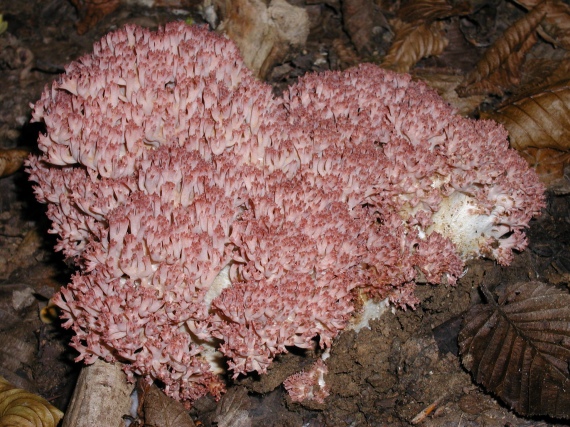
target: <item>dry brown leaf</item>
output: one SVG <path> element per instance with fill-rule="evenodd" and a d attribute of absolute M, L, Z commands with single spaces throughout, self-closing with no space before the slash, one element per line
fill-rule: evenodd
<path fill-rule="evenodd" d="M 338 63 L 337 65 L 339 69 L 345 69 L 358 64 L 359 62 L 359 58 L 356 52 L 352 46 L 351 46 L 349 41 L 339 37 L 333 40 L 332 45 L 334 52 L 338 58 Z"/>
<path fill-rule="evenodd" d="M 570 152 L 561 151 L 547 148 L 535 148 L 531 147 L 519 152 L 526 161 L 535 169 L 539 176 L 541 181 L 552 191 L 558 194 L 568 194 L 570 191 L 570 187 L 565 175 L 565 169 L 570 163 Z"/>
<path fill-rule="evenodd" d="M 11 174 L 15 172 L 20 169 L 30 152 L 26 149 L 20 148 L 13 148 L 11 149 L 0 149 L 0 178 Z"/>
<path fill-rule="evenodd" d="M 497 303 L 486 289 L 482 289 L 488 304 L 478 304 L 471 308 L 467 314 L 458 339 L 463 364 L 472 373 L 474 380 L 498 396 L 517 412 L 525 416 L 546 415 L 561 418 L 570 418 L 570 376 L 568 368 L 570 357 L 570 295 L 567 291 L 539 282 L 522 282 L 510 286 L 502 292 Z"/>
<path fill-rule="evenodd" d="M 559 82 L 570 78 L 570 57 L 554 58 L 535 57 L 526 59 L 523 69 L 523 75 L 520 88 L 513 93 L 505 103 L 510 103 L 541 91 Z"/>
<path fill-rule="evenodd" d="M 486 97 L 482 95 L 476 95 L 465 97 L 459 97 L 455 90 L 462 80 L 463 76 L 456 74 L 448 74 L 440 72 L 431 72 L 425 69 L 418 69 L 413 72 L 413 76 L 426 82 L 431 87 L 435 89 L 442 98 L 456 109 L 458 113 L 464 116 L 469 116 L 481 103 Z"/>
<path fill-rule="evenodd" d="M 194 427 L 195 424 L 190 416 L 186 411 L 183 404 L 165 395 L 156 385 L 152 385 L 146 394 L 144 403 L 145 425 L 157 427 Z"/>
<path fill-rule="evenodd" d="M 218 427 L 251 427 L 253 424 L 248 412 L 251 406 L 247 392 L 244 387 L 230 389 L 222 398 L 216 408 L 214 416 L 214 420 Z"/>
<path fill-rule="evenodd" d="M 76 24 L 77 32 L 81 35 L 85 33 L 95 26 L 103 17 L 111 13 L 117 9 L 120 3 L 120 0 L 71 0 L 72 4 L 77 8 L 80 17 L 80 21 Z"/>
<path fill-rule="evenodd" d="M 484 54 L 473 71 L 467 75 L 464 81 L 458 89 L 458 95 L 463 96 L 488 93 L 502 96 L 504 91 L 519 84 L 521 79 L 521 67 L 527 53 L 537 41 L 536 31 L 545 14 L 544 9 L 540 6 L 531 11 L 508 28 L 504 33 Z"/>
<path fill-rule="evenodd" d="M 472 12 L 472 7 L 469 1 L 459 1 L 452 4 L 447 0 L 409 0 L 402 5 L 397 14 L 398 18 L 407 22 L 430 22 L 435 20 L 448 18 L 454 16 L 459 16 L 466 15 Z"/>
<path fill-rule="evenodd" d="M 565 169 L 570 163 L 570 79 L 566 79 L 529 96 L 515 100 L 493 112 L 483 115 L 484 118 L 490 118 L 504 125 L 509 132 L 511 146 L 517 149 L 535 169 L 539 175 L 542 182 L 552 190 L 558 193 L 568 193 L 568 183 L 564 174 Z"/>
<path fill-rule="evenodd" d="M 395 35 L 394 40 L 388 52 L 384 58 L 381 66 L 387 68 L 400 72 L 408 72 L 421 58 L 441 54 L 449 42 L 443 33 L 443 23 L 439 21 L 418 24 L 408 23 L 396 19 L 391 22 Z"/>
<path fill-rule="evenodd" d="M 555 149 L 563 151 L 570 151 L 570 80 L 565 80 L 540 92 L 506 105 L 486 116 L 503 124 L 509 132 L 512 146 L 518 150 L 523 150 L 530 147 Z"/>
<path fill-rule="evenodd" d="M 39 396 L 21 389 L 16 388 L 2 377 L 0 377 L 0 427 L 56 427 L 64 414 L 61 411 L 53 406 L 43 398 Z"/>
<path fill-rule="evenodd" d="M 540 4 L 544 9 L 546 13 L 544 20 L 539 31 L 540 35 L 546 40 L 557 46 L 561 47 L 565 49 L 570 49 L 570 6 L 559 0 L 549 0 L 545 1 L 529 0 L 515 1 L 527 9 L 533 8 Z"/>
<path fill-rule="evenodd" d="M 342 0 L 342 7 L 343 26 L 357 50 L 360 54 L 369 55 L 374 51 L 374 35 L 379 32 L 376 30 L 384 27 L 388 28 L 388 23 L 381 11 L 373 0 Z"/>

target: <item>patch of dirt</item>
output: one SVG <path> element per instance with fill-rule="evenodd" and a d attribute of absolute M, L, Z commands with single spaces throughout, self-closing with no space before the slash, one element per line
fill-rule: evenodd
<path fill-rule="evenodd" d="M 529 233 L 530 245 L 507 269 L 488 261 L 470 261 L 465 275 L 455 287 L 419 285 L 416 293 L 423 303 L 414 311 L 391 310 L 358 334 L 346 331 L 336 340 L 327 363 L 329 371 L 326 380 L 332 392 L 323 405 L 292 403 L 280 385 L 286 377 L 305 368 L 319 355 L 314 352 L 293 351 L 277 358 L 267 375 L 241 378 L 234 382 L 234 387 L 245 387 L 249 392 L 249 418 L 253 426 L 407 426 L 415 424 L 433 426 L 548 426 L 563 425 L 544 420 L 526 420 L 518 417 L 473 384 L 469 375 L 462 369 L 457 354 L 457 336 L 463 313 L 472 304 L 481 300 L 477 287 L 483 283 L 490 289 L 523 280 L 547 280 L 552 283 L 567 284 L 570 272 L 570 198 L 550 196 L 544 215 L 532 223 Z M 57 323 L 42 323 L 39 313 L 57 289 L 68 281 L 73 269 L 51 250 L 55 243 L 49 234 L 43 206 L 36 204 L 24 172 L 0 179 L 0 374 L 19 386 L 40 394 L 65 411 L 76 380 L 78 368 L 73 362 L 74 354 L 66 347 L 70 337 Z M 67 63 L 90 50 L 94 41 L 104 34 L 129 22 L 154 27 L 168 21 L 190 18 L 201 21 L 196 11 L 187 12 L 166 8 L 121 7 L 84 35 L 78 36 L 73 25 L 78 18 L 75 10 L 67 0 L 37 0 L 25 2 L 0 1 L 0 10 L 8 24 L 8 32 L 0 36 L 0 148 L 27 147 L 34 150 L 40 126 L 30 124 L 30 103 L 38 99 L 45 84 L 51 82 Z M 304 72 L 339 67 L 343 50 L 331 48 L 343 44 L 334 5 L 308 5 L 318 20 L 305 51 L 288 64 L 280 65 L 269 75 L 278 92 Z M 190 414 L 206 427 L 214 425 L 217 405 L 208 397 L 197 401 Z"/>

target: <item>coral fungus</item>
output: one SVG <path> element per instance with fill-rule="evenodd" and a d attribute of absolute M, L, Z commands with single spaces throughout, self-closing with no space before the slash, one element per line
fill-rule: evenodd
<path fill-rule="evenodd" d="M 47 132 L 38 139 L 42 155 L 27 160 L 38 200 L 48 203 L 48 214 L 59 237 L 57 248 L 77 262 L 79 270 L 57 299 L 67 323 L 76 332 L 72 344 L 87 364 L 98 358 L 126 362 L 127 371 L 162 381 L 169 396 L 190 402 L 205 394 L 219 395 L 225 387 L 218 375 L 226 362 L 234 376 L 251 371 L 265 372 L 274 357 L 291 346 L 309 348 L 318 335 L 320 345 L 327 348 L 354 315 L 357 295 L 389 300 L 400 306 L 415 306 L 414 283 L 419 274 L 430 283 L 454 283 L 462 273 L 465 260 L 483 255 L 508 265 L 513 251 L 525 248 L 524 228 L 543 205 L 542 188 L 533 172 L 508 144 L 505 129 L 491 121 L 475 121 L 460 117 L 431 90 L 408 77 L 367 65 L 345 71 L 306 76 L 279 98 L 244 67 L 234 43 L 202 28 L 172 22 L 155 33 L 132 25 L 110 34 L 95 44 L 93 53 L 71 63 L 34 106 L 33 120 L 45 122 Z M 290 381 L 290 389 L 299 389 L 298 382 Z"/>

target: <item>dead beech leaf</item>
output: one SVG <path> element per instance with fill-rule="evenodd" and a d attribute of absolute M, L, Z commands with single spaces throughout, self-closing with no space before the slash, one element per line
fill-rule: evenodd
<path fill-rule="evenodd" d="M 26 149 L 18 148 L 13 148 L 11 149 L 0 149 L 0 178 L 11 174 L 15 172 L 20 169 L 30 152 Z"/>
<path fill-rule="evenodd" d="M 557 194 L 568 194 L 570 191 L 569 184 L 565 176 L 565 169 L 570 163 L 570 152 L 546 148 L 536 148 L 530 147 L 519 152 L 524 159 L 533 167 L 539 176 L 541 181 L 552 191 Z"/>
<path fill-rule="evenodd" d="M 466 315 L 464 324 L 459 335 L 459 344 L 463 364 L 471 373 L 475 381 L 498 396 L 518 413 L 525 416 L 546 415 L 558 418 L 570 418 L 570 376 L 568 368 L 570 357 L 570 293 L 543 282 L 519 282 L 509 287 L 500 295 L 497 303 L 487 289 L 483 289 L 488 303 L 473 306 Z"/>
<path fill-rule="evenodd" d="M 81 35 L 84 34 L 96 25 L 102 18 L 116 10 L 120 4 L 120 0 L 71 0 L 72 4 L 77 8 L 80 20 L 76 25 L 77 33 Z"/>
<path fill-rule="evenodd" d="M 249 415 L 250 402 L 247 392 L 245 388 L 240 387 L 231 389 L 222 397 L 215 411 L 214 421 L 218 427 L 252 427 L 252 421 Z"/>
<path fill-rule="evenodd" d="M 475 95 L 462 98 L 458 96 L 455 90 L 462 80 L 463 76 L 456 74 L 449 74 L 441 72 L 429 72 L 429 69 L 417 69 L 412 73 L 413 77 L 425 81 L 430 87 L 434 88 L 443 99 L 456 109 L 458 113 L 464 116 L 470 115 L 481 103 L 486 97 L 482 95 Z"/>
<path fill-rule="evenodd" d="M 530 9 L 540 4 L 544 9 L 546 13 L 539 32 L 544 39 L 555 45 L 566 49 L 570 49 L 570 6 L 559 0 L 545 0 L 541 1 L 533 0 L 515 1 L 527 9 Z"/>
<path fill-rule="evenodd" d="M 521 79 L 521 67 L 527 53 L 537 41 L 536 31 L 545 14 L 544 8 L 538 6 L 510 26 L 496 42 L 487 50 L 472 72 L 468 74 L 458 89 L 458 95 L 463 96 L 488 93 L 502 96 L 505 90 L 519 84 Z"/>
<path fill-rule="evenodd" d="M 144 405 L 145 421 L 145 425 L 156 427 L 195 427 L 195 423 L 185 409 L 183 404 L 165 395 L 156 385 L 152 385 L 145 396 Z"/>
<path fill-rule="evenodd" d="M 357 50 L 361 54 L 370 55 L 374 50 L 373 36 L 377 33 L 376 28 L 387 27 L 389 26 L 382 12 L 373 0 L 342 0 L 342 8 L 343 26 Z"/>
<path fill-rule="evenodd" d="M 340 37 L 333 40 L 332 44 L 333 50 L 336 55 L 338 59 L 338 63 L 337 67 L 342 70 L 353 66 L 357 65 L 359 61 L 359 58 L 355 50 L 351 45 L 349 40 L 345 37 Z"/>
<path fill-rule="evenodd" d="M 439 21 L 435 21 L 430 23 L 406 23 L 400 20 L 396 19 L 391 21 L 395 35 L 394 39 L 390 48 L 383 60 L 380 66 L 400 72 L 408 72 L 421 58 L 441 54 L 449 42 L 443 33 L 443 22 Z"/>
<path fill-rule="evenodd" d="M 552 191 L 558 194 L 565 194 L 569 192 L 570 186 L 564 171 L 570 163 L 570 78 L 559 82 L 538 92 L 511 102 L 501 107 L 497 111 L 483 116 L 503 124 L 508 131 L 511 146 L 517 150 L 537 172 L 542 182 Z"/>
<path fill-rule="evenodd" d="M 556 149 L 562 151 L 570 151 L 570 79 L 558 83 L 538 93 L 515 101 L 500 108 L 496 111 L 486 116 L 504 125 L 509 132 L 511 146 L 521 151 L 530 147 Z"/>
<path fill-rule="evenodd" d="M 56 427 L 63 416 L 62 412 L 53 406 L 43 398 L 39 396 L 21 389 L 16 388 L 0 376 L 0 427 Z"/>
<path fill-rule="evenodd" d="M 461 16 L 466 15 L 472 12 L 472 7 L 469 1 L 457 1 L 452 3 L 447 0 L 408 0 L 399 8 L 397 15 L 400 20 L 407 22 L 431 22 L 435 20 L 443 19 L 455 16 Z"/>

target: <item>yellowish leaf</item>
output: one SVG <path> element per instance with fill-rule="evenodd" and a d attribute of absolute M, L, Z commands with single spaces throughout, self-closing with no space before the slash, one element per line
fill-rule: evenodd
<path fill-rule="evenodd" d="M 23 164 L 29 153 L 28 149 L 16 148 L 11 149 L 0 149 L 0 177 L 7 176 L 17 171 Z"/>
<path fill-rule="evenodd" d="M 0 377 L 0 427 L 56 427 L 63 416 L 63 413 L 41 397 L 21 389 L 17 389 L 2 377 Z"/>

